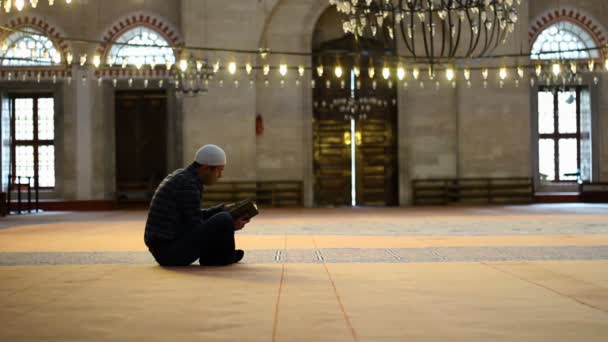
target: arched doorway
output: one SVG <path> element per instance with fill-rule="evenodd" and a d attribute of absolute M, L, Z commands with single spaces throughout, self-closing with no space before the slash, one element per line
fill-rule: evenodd
<path fill-rule="evenodd" d="M 394 42 L 381 35 L 375 40 L 356 39 L 353 35 L 343 35 L 339 28 L 339 22 L 335 8 L 331 7 L 319 18 L 313 40 L 313 76 L 315 87 L 313 93 L 313 157 L 315 206 L 390 206 L 398 204 L 397 163 L 397 115 L 396 86 L 381 75 L 385 60 L 373 56 L 394 55 Z"/>

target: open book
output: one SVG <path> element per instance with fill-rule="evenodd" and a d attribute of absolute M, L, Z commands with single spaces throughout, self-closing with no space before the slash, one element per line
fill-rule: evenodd
<path fill-rule="evenodd" d="M 234 205 L 230 206 L 227 210 L 235 220 L 241 218 L 245 218 L 250 219 L 255 216 L 259 214 L 258 208 L 255 202 L 250 199 L 245 200 L 234 203 Z"/>

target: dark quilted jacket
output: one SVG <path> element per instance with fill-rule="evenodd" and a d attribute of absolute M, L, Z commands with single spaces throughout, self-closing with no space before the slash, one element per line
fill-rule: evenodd
<path fill-rule="evenodd" d="M 223 210 L 223 205 L 207 209 L 201 209 L 203 186 L 197 174 L 197 167 L 193 164 L 185 169 L 178 169 L 164 179 L 157 189 L 152 199 L 146 224 L 144 238 L 146 245 L 152 247 L 178 239 L 183 234 L 201 225 L 203 221 Z"/>

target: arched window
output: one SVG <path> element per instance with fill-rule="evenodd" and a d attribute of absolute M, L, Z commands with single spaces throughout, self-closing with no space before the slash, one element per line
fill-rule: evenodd
<path fill-rule="evenodd" d="M 531 59 L 549 59 L 553 60 L 562 59 L 580 59 L 599 58 L 600 56 L 597 49 L 584 51 L 573 51 L 571 50 L 590 49 L 598 46 L 592 36 L 583 28 L 569 21 L 560 21 L 545 28 L 537 37 L 533 45 L 531 55 Z"/>
<path fill-rule="evenodd" d="M 174 52 L 167 41 L 157 32 L 145 26 L 138 26 L 127 31 L 117 38 L 114 43 L 120 44 L 113 44 L 107 56 L 109 63 L 113 62 L 118 65 L 125 63 L 135 65 L 153 64 L 158 65 L 166 64 L 168 62 L 175 64 L 175 58 Z"/>
<path fill-rule="evenodd" d="M 2 59 L 1 64 L 4 66 L 47 66 L 61 63 L 61 55 L 53 42 L 47 36 L 32 28 L 26 28 L 7 36 L 2 43 Z"/>

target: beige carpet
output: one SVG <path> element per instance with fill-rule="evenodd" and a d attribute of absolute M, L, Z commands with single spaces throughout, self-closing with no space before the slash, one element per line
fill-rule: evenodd
<path fill-rule="evenodd" d="M 608 341 L 608 206 L 533 206 L 529 207 L 441 209 L 313 210 L 268 210 L 237 236 L 237 244 L 248 252 L 242 264 L 221 268 L 162 268 L 148 261 L 142 240 L 145 212 L 81 213 L 8 218 L 0 234 L 0 341 L 149 341 L 410 341 Z"/>

